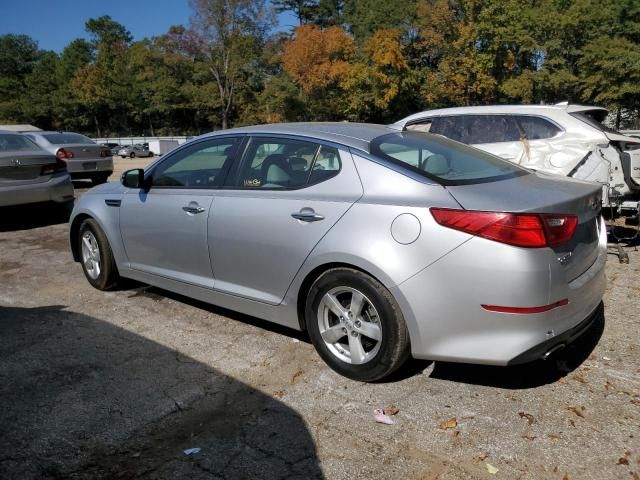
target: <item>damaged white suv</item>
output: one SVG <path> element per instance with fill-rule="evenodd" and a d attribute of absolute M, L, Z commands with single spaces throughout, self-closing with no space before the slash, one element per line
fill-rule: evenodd
<path fill-rule="evenodd" d="M 603 206 L 609 207 L 626 216 L 637 216 L 639 211 L 640 187 L 640 139 L 623 135 L 601 124 L 609 112 L 604 108 L 576 105 L 558 104 L 554 105 L 516 105 L 463 107 L 426 111 L 412 115 L 396 123 L 398 127 L 411 130 L 429 131 L 481 149 L 528 168 L 548 173 L 562 175 L 597 182 L 603 184 Z"/>

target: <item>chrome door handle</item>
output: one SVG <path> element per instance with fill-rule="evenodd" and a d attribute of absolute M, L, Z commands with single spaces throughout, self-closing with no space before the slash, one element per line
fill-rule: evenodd
<path fill-rule="evenodd" d="M 189 214 L 196 214 L 201 213 L 205 211 L 205 208 L 199 206 L 189 205 L 187 206 L 183 206 L 182 209 Z"/>
<path fill-rule="evenodd" d="M 302 211 L 300 212 L 295 212 L 291 214 L 292 217 L 298 220 L 306 222 L 313 222 L 323 220 L 325 217 L 312 211 L 308 212 Z"/>

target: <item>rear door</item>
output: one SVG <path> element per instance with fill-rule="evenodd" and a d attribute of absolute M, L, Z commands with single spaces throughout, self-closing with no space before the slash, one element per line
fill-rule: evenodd
<path fill-rule="evenodd" d="M 450 138 L 486 151 L 517 164 L 522 163 L 525 156 L 525 150 L 521 133 L 515 120 L 512 116 L 495 114 L 477 115 L 463 115 L 438 118 L 431 127 L 431 133 L 441 133 Z"/>
<path fill-rule="evenodd" d="M 299 268 L 318 242 L 363 193 L 350 153 L 335 146 L 276 136 L 252 137 L 241 162 L 225 189 L 217 193 L 209 226 L 209 237 L 215 281 L 214 288 L 223 292 L 271 304 L 280 303 Z"/>
<path fill-rule="evenodd" d="M 151 186 L 148 192 L 142 189 L 130 190 L 123 197 L 120 215 L 120 225 L 123 242 L 131 268 L 179 281 L 212 289 L 214 281 L 209 252 L 207 224 L 213 208 L 216 189 L 221 186 L 240 141 L 241 137 L 220 137 L 200 141 L 176 151 L 157 164 L 149 174 Z"/>

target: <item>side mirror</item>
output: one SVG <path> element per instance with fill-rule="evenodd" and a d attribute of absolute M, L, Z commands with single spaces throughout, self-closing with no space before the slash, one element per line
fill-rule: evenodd
<path fill-rule="evenodd" d="M 131 169 L 124 172 L 121 177 L 121 182 L 125 187 L 130 188 L 145 188 L 144 169 Z"/>

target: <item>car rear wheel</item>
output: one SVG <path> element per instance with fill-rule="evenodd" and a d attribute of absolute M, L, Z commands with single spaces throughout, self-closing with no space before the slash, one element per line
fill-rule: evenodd
<path fill-rule="evenodd" d="M 136 154 L 133 152 L 131 152 L 129 156 L 130 156 L 131 160 L 132 159 L 136 157 Z"/>
<path fill-rule="evenodd" d="M 119 277 L 115 262 L 110 246 L 105 234 L 95 220 L 91 219 L 85 219 L 81 225 L 79 231 L 78 238 L 82 268 L 87 279 L 92 286 L 100 290 L 109 290 L 114 288 L 118 285 Z"/>
<path fill-rule="evenodd" d="M 349 378 L 360 381 L 376 381 L 388 376 L 405 362 L 410 353 L 408 332 L 403 316 L 397 303 L 389 291 L 379 282 L 363 272 L 346 268 L 338 268 L 327 271 L 314 282 L 307 297 L 305 312 L 306 323 L 309 335 L 318 353 L 333 370 Z"/>

